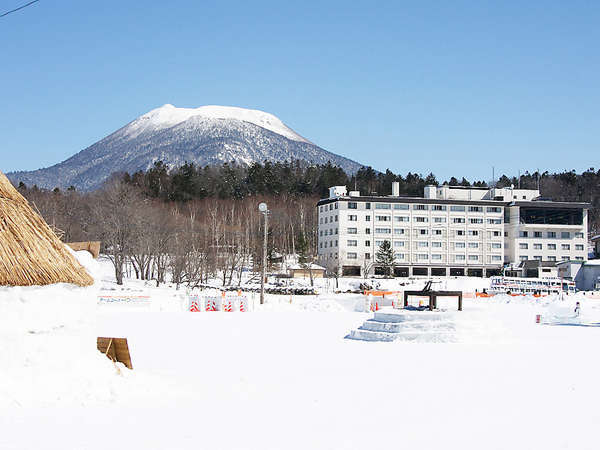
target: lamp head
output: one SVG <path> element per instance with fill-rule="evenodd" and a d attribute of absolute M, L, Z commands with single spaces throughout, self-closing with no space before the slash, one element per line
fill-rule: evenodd
<path fill-rule="evenodd" d="M 263 202 L 261 202 L 258 206 L 258 208 L 260 212 L 265 213 L 268 209 L 267 204 Z"/>

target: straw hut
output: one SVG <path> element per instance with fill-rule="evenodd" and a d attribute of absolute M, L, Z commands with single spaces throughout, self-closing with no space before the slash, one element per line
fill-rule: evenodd
<path fill-rule="evenodd" d="M 93 279 L 76 260 L 39 214 L 34 211 L 26 200 L 12 185 L 4 174 L 0 171 L 0 286 L 18 286 L 45 285 L 63 282 L 84 286 L 93 285 Z"/>

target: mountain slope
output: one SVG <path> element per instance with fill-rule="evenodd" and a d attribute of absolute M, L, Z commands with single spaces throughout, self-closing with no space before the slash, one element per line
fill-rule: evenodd
<path fill-rule="evenodd" d="M 329 161 L 352 173 L 361 168 L 360 164 L 320 148 L 296 133 L 281 122 L 277 117 L 264 112 L 240 108 L 216 106 L 206 106 L 195 109 L 165 105 L 141 116 L 110 135 L 61 163 L 51 167 L 28 172 L 14 172 L 7 175 L 13 183 L 22 183 L 47 188 L 74 186 L 81 190 L 92 190 L 98 187 L 113 173 L 119 171 L 132 172 L 149 169 L 156 161 L 161 160 L 173 167 L 190 161 L 200 165 L 210 165 L 234 161 L 239 164 L 249 164 L 253 162 L 303 160 L 310 163 L 323 164 Z"/>

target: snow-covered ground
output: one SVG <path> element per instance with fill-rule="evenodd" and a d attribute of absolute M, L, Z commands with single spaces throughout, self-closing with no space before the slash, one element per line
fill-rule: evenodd
<path fill-rule="evenodd" d="M 490 299 L 465 299 L 464 312 L 456 312 L 453 300 L 440 301 L 456 325 L 453 343 L 370 342 L 354 341 L 343 338 L 373 314 L 356 311 L 364 299 L 360 294 L 335 294 L 322 283 L 320 296 L 267 296 L 267 304 L 259 305 L 257 295 L 250 295 L 253 313 L 186 312 L 187 292 L 131 280 L 122 288 L 112 283 L 110 266 L 103 262 L 95 273 L 102 281 L 86 289 L 58 285 L 44 288 L 0 289 L 0 449 L 374 449 L 391 447 L 425 449 L 597 449 L 596 425 L 600 419 L 597 347 L 600 336 L 600 301 L 578 295 L 561 300 L 556 297 L 540 299 L 500 296 Z M 127 336 L 134 370 L 116 367 L 95 350 L 95 336 Z M 444 281 L 446 289 L 479 288 L 486 280 L 461 279 Z M 110 297 L 133 297 L 129 302 L 96 301 Z M 582 303 L 580 318 L 573 318 L 576 300 Z M 383 288 L 397 289 L 397 282 L 385 279 Z M 339 280 L 347 286 L 361 280 Z M 535 324 L 538 313 L 547 324 Z"/>

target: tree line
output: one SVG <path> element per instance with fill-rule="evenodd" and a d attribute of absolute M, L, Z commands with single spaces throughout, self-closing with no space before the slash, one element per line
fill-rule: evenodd
<path fill-rule="evenodd" d="M 202 167 L 190 163 L 171 169 L 159 160 L 150 170 L 143 172 L 114 174 L 99 190 L 87 193 L 78 192 L 75 188 L 46 190 L 19 184 L 19 190 L 39 211 L 49 224 L 59 232 L 65 242 L 102 240 L 103 250 L 113 261 L 117 283 L 121 284 L 127 270 L 131 270 L 133 276 L 143 280 L 153 280 L 158 284 L 169 281 L 179 286 L 199 286 L 218 276 L 224 285 L 240 283 L 244 271 L 249 268 L 258 273 L 262 260 L 263 217 L 256 207 L 261 202 L 266 202 L 270 210 L 268 236 L 268 262 L 271 266 L 284 255 L 301 255 L 301 261 L 308 264 L 315 259 L 317 244 L 317 201 L 327 196 L 329 186 L 346 185 L 349 190 L 359 190 L 363 194 L 390 195 L 392 181 L 399 182 L 401 196 L 422 196 L 426 184 L 440 184 L 432 173 L 426 176 L 410 173 L 403 176 L 390 171 L 378 172 L 369 167 L 364 167 L 352 175 L 331 164 L 309 165 L 301 162 L 252 164 L 248 166 L 232 164 Z M 511 186 L 526 188 L 540 187 L 542 196 L 561 201 L 583 201 L 592 203 L 589 218 L 590 232 L 600 234 L 600 172 L 590 169 L 580 174 L 573 171 L 560 173 L 525 173 L 519 177 L 502 176 L 495 182 L 498 187 Z M 452 185 L 473 186 L 488 186 L 486 182 L 452 178 L 447 183 Z"/>

